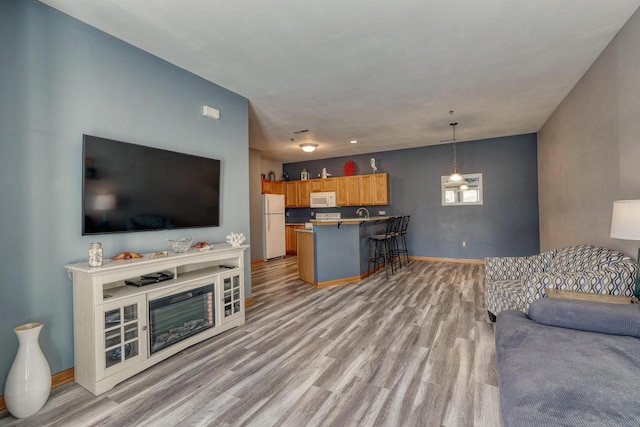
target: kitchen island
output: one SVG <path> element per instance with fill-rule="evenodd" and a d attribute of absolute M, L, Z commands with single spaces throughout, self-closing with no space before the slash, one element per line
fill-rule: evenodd
<path fill-rule="evenodd" d="M 369 270 L 370 244 L 369 235 L 385 233 L 387 215 L 367 218 L 355 218 L 316 220 L 311 221 L 313 228 L 309 230 L 296 230 L 298 242 L 298 265 L 299 275 L 302 280 L 316 287 L 323 287 L 356 282 L 367 276 Z"/>

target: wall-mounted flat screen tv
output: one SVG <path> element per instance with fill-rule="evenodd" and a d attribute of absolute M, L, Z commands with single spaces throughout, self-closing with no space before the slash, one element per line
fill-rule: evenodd
<path fill-rule="evenodd" d="M 83 218 L 82 235 L 171 229 L 219 226 L 220 196 L 220 160 L 212 159 L 87 135 L 83 135 L 83 181 L 82 210 Z"/>

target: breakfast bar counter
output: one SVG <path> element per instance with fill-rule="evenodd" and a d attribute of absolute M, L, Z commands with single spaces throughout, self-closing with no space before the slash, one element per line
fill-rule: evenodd
<path fill-rule="evenodd" d="M 312 220 L 313 229 L 297 230 L 298 248 L 298 266 L 300 278 L 304 281 L 316 287 L 323 287 L 356 282 L 367 276 L 369 266 L 370 248 L 369 235 L 384 233 L 388 216 L 380 216 L 368 218 L 323 219 Z"/>
<path fill-rule="evenodd" d="M 343 218 L 337 219 L 319 219 L 311 220 L 311 223 L 315 225 L 338 225 L 345 224 L 368 225 L 374 225 L 379 223 L 384 222 L 392 216 L 373 216 L 371 217 Z"/>

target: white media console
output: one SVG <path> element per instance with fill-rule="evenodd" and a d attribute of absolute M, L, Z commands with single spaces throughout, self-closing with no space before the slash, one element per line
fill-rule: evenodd
<path fill-rule="evenodd" d="M 234 247 L 224 242 L 207 251 L 190 250 L 186 253 L 154 258 L 147 255 L 138 259 L 108 261 L 101 267 L 89 267 L 88 263 L 65 265 L 73 275 L 74 338 L 75 382 L 96 395 L 112 389 L 115 385 L 190 346 L 245 323 L 244 295 L 244 252 L 249 245 Z M 161 272 L 173 274 L 173 279 L 138 287 L 128 285 L 124 282 Z M 199 319 L 185 322 L 178 327 L 172 324 L 191 312 L 203 312 Z"/>

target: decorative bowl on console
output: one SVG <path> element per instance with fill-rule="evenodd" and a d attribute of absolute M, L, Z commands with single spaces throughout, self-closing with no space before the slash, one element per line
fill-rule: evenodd
<path fill-rule="evenodd" d="M 187 237 L 189 238 L 173 239 L 168 239 L 168 242 L 172 250 L 177 253 L 183 253 L 187 252 L 190 248 L 193 241 L 193 237 Z"/>

